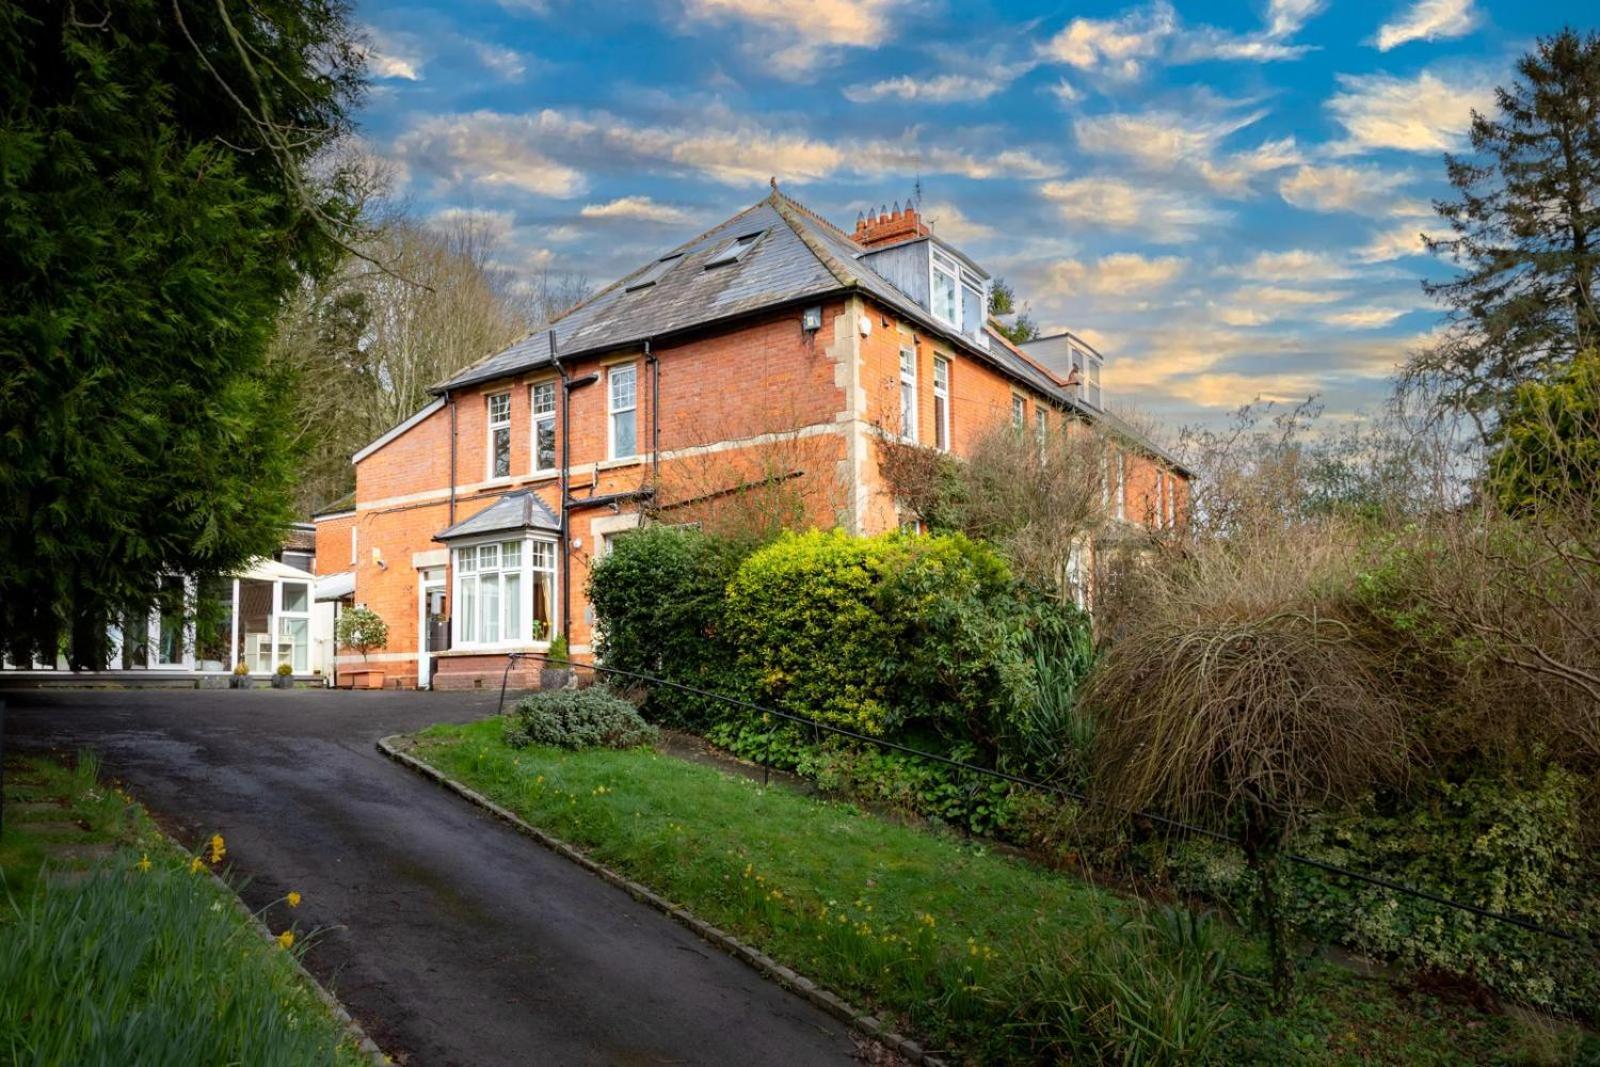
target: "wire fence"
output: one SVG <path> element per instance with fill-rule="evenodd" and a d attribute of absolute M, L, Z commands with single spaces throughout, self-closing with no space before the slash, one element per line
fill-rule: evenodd
<path fill-rule="evenodd" d="M 1083 792 L 909 746 L 811 718 L 660 677 L 597 664 L 581 664 L 569 662 L 564 665 L 680 691 L 752 713 L 769 716 L 810 728 L 816 737 L 828 733 L 985 777 L 1093 806 L 1103 802 Z M 1568 942 L 1581 940 L 1575 933 L 1546 926 L 1522 916 L 1492 910 L 1378 876 L 1291 852 L 1282 854 L 1285 861 L 1344 879 L 1356 881 L 1486 919 Z M 1177 834 L 1200 836 L 1243 848 L 1241 841 L 1228 833 L 1148 811 L 1138 810 L 1129 814 Z M 510 670 L 518 660 L 533 659 L 557 663 L 545 652 L 509 652 L 500 690 L 499 711 L 503 715 Z"/>

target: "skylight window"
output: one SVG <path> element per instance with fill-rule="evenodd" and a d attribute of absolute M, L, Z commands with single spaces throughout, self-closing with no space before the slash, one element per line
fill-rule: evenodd
<path fill-rule="evenodd" d="M 652 286 L 683 257 L 680 253 L 665 257 L 655 263 L 631 280 L 625 286 L 625 292 L 632 292 Z"/>
<path fill-rule="evenodd" d="M 759 231 L 753 233 L 742 235 L 722 246 L 706 260 L 705 267 L 710 268 L 740 261 L 766 231 Z"/>

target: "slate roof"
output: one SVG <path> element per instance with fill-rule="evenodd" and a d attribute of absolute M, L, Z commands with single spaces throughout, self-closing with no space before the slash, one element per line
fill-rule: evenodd
<path fill-rule="evenodd" d="M 846 233 L 774 187 L 767 198 L 629 274 L 508 347 L 432 387 L 436 394 L 538 368 L 550 362 L 550 333 L 562 358 L 621 348 L 769 308 L 815 300 L 848 291 L 860 291 L 1060 405 L 1092 419 L 1115 419 L 1080 403 L 1064 382 L 989 328 L 987 348 L 934 318 L 928 310 L 877 272 L 862 257 L 867 250 Z M 760 234 L 752 248 L 735 262 L 708 268 L 705 263 L 739 237 Z M 1169 461 L 1176 461 L 1117 419 L 1116 428 Z"/>
<path fill-rule="evenodd" d="M 559 520 L 532 490 L 524 490 L 503 495 L 494 504 L 472 516 L 447 528 L 434 536 L 435 541 L 449 541 L 473 536 L 529 529 L 559 532 L 561 528 Z"/>

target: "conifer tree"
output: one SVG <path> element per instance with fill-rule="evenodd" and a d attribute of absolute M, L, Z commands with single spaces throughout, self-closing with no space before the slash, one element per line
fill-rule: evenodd
<path fill-rule="evenodd" d="M 1556 373 L 1580 351 L 1600 341 L 1597 277 L 1600 273 L 1600 35 L 1567 30 L 1544 40 L 1518 62 L 1511 87 L 1497 89 L 1495 114 L 1474 114 L 1470 134 L 1472 155 L 1446 157 L 1448 176 L 1459 198 L 1434 204 L 1451 229 L 1451 236 L 1427 239 L 1427 246 L 1461 268 L 1455 277 L 1423 288 L 1449 308 L 1450 326 L 1442 340 L 1412 360 L 1411 372 L 1437 380 L 1444 402 L 1472 414 L 1486 434 L 1519 383 Z"/>
<path fill-rule="evenodd" d="M 66 652 L 74 667 L 100 667 L 107 656 L 106 624 L 120 617 L 142 618 L 162 592 L 161 575 L 215 576 L 276 548 L 287 519 L 296 464 L 287 424 L 286 385 L 264 358 L 275 314 L 300 277 L 324 269 L 338 253 L 348 203 L 337 174 L 316 176 L 307 164 L 346 130 L 362 81 L 361 50 L 343 0 L 0 0 L 0 639 L 15 662 Z"/>

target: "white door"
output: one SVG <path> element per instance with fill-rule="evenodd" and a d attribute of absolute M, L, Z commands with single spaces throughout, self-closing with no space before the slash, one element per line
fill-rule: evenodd
<path fill-rule="evenodd" d="M 443 649 L 434 647 L 433 635 L 439 627 L 438 621 L 443 618 L 445 594 L 445 571 L 442 567 L 419 570 L 419 595 L 417 641 L 418 655 L 418 673 L 417 684 L 420 689 L 430 686 L 432 653 Z"/>

